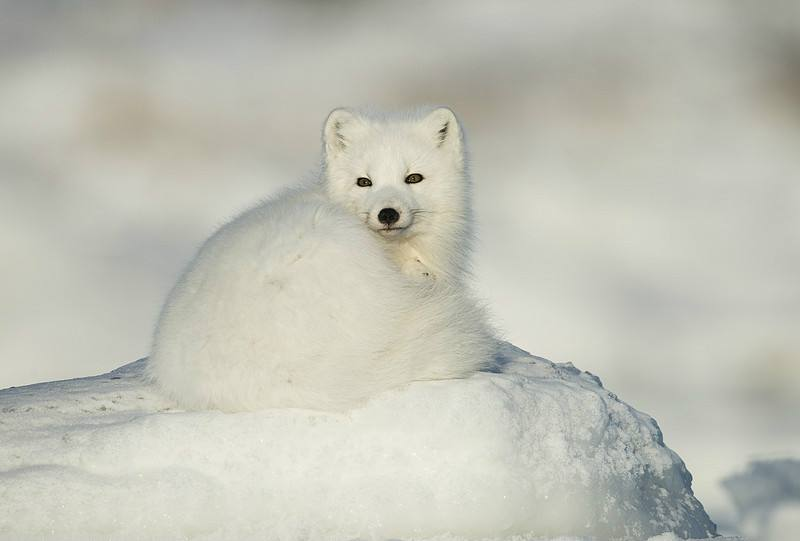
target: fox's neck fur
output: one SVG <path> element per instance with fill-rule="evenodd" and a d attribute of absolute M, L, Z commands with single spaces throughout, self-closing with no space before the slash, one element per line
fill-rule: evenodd
<path fill-rule="evenodd" d="M 470 253 L 472 241 L 468 218 L 461 213 L 448 213 L 435 216 L 438 223 L 432 224 L 430 229 L 407 239 L 383 239 L 383 244 L 392 259 L 408 274 L 417 277 L 419 273 L 415 271 L 413 261 L 418 260 L 422 267 L 430 270 L 430 278 L 453 283 L 461 283 L 470 272 Z"/>

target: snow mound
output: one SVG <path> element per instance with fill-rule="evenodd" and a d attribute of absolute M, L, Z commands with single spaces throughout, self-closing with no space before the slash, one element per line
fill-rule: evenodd
<path fill-rule="evenodd" d="M 722 481 L 736 507 L 740 521 L 739 526 L 742 532 L 750 538 L 762 541 L 795 541 L 800 535 L 800 460 L 792 459 L 760 460 L 751 462 L 744 471 L 728 477 Z"/>
<path fill-rule="evenodd" d="M 596 377 L 565 364 L 555 364 L 506 345 L 494 369 L 463 380 L 421 382 L 381 395 L 362 408 L 345 414 L 286 409 L 231 414 L 179 411 L 143 378 L 144 359 L 99 377 L 0 390 L 0 536 L 4 539 L 69 538 L 148 539 L 324 540 L 367 539 L 535 539 L 558 536 L 592 536 L 599 539 L 643 539 L 669 531 L 681 537 L 707 538 L 716 530 L 690 489 L 691 477 L 678 456 L 665 446 L 655 421 L 607 392 Z"/>

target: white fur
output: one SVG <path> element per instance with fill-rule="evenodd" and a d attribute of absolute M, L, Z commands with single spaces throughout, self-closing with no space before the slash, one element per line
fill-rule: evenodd
<path fill-rule="evenodd" d="M 472 236 L 471 189 L 466 170 L 463 136 L 455 115 L 448 108 L 439 108 L 422 117 L 418 113 L 392 117 L 360 115 L 345 109 L 333 110 L 324 128 L 326 185 L 328 196 L 361 218 L 372 229 L 384 237 L 391 257 L 410 274 L 419 276 L 424 269 L 441 280 L 461 282 L 468 270 Z M 378 212 L 385 207 L 397 208 L 401 215 L 400 224 L 407 228 L 396 232 L 386 231 L 378 221 Z M 411 173 L 421 173 L 426 178 L 418 184 L 407 184 L 403 181 Z M 368 177 L 374 185 L 367 188 L 358 187 L 354 181 L 359 177 Z M 444 129 L 446 133 L 443 141 L 439 132 Z"/>
<path fill-rule="evenodd" d="M 463 139 L 452 111 L 439 108 L 422 117 L 376 118 L 339 109 L 332 112 L 324 128 L 324 174 L 319 183 L 287 192 L 245 213 L 221 228 L 206 242 L 170 294 L 161 314 L 149 363 L 149 374 L 186 408 L 215 408 L 232 411 L 280 407 L 344 409 L 356 406 L 377 393 L 416 380 L 465 377 L 488 363 L 496 346 L 483 312 L 464 286 L 470 231 L 469 185 L 464 169 Z M 401 230 L 388 231 L 377 220 L 377 212 L 389 206 L 399 209 Z M 418 185 L 403 182 L 410 172 L 426 177 Z M 373 186 L 356 186 L 357 177 L 370 177 Z"/>

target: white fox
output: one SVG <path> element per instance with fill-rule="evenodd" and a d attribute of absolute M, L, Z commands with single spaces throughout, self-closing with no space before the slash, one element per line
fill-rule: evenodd
<path fill-rule="evenodd" d="M 417 380 L 463 378 L 490 363 L 496 344 L 482 308 L 474 301 L 465 283 L 472 230 L 470 183 L 466 171 L 464 143 L 459 123 L 450 109 L 439 108 L 427 113 L 392 117 L 360 114 L 342 108 L 331 112 L 323 130 L 324 154 L 323 173 L 317 182 L 284 193 L 248 211 L 221 228 L 202 247 L 168 297 L 160 317 L 149 362 L 149 375 L 184 407 L 234 411 L 281 407 L 339 410 L 355 407 L 378 393 Z"/>

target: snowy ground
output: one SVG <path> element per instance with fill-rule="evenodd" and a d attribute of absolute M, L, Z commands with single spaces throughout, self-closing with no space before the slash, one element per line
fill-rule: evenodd
<path fill-rule="evenodd" d="M 179 411 L 141 378 L 145 361 L 134 362 L 103 376 L 10 389 L 0 392 L 0 538 L 15 540 L 49 538 L 298 540 L 470 538 L 529 539 L 568 535 L 637 541 L 666 532 L 697 538 L 708 538 L 716 530 L 690 489 L 691 478 L 679 457 L 665 446 L 656 423 L 606 391 L 595 377 L 567 365 L 557 365 L 507 346 L 494 371 L 462 380 L 423 382 L 381 396 L 346 415 L 288 409 L 236 414 Z"/>
<path fill-rule="evenodd" d="M 471 145 L 481 239 L 476 255 L 477 285 L 509 340 L 535 353 L 588 368 L 635 407 L 653 414 L 694 475 L 697 494 L 725 533 L 748 527 L 720 481 L 746 471 L 749 460 L 800 457 L 800 232 L 800 4 L 792 0 L 636 2 L 492 2 L 445 0 L 434 2 L 209 2 L 63 2 L 32 0 L 0 4 L 0 387 L 100 373 L 147 354 L 152 326 L 164 295 L 197 245 L 225 218 L 308 172 L 318 157 L 320 122 L 332 107 L 350 104 L 397 106 L 448 103 L 463 117 Z"/>

